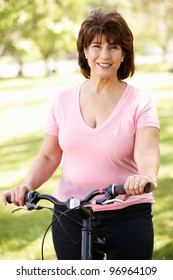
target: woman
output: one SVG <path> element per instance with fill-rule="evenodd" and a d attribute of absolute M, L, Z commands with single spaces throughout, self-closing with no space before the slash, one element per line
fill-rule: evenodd
<path fill-rule="evenodd" d="M 12 202 L 16 205 L 24 205 L 23 198 L 26 191 L 35 190 L 51 177 L 63 159 L 62 175 L 54 194 L 58 199 L 64 201 L 71 196 L 77 197 L 81 199 L 92 190 L 114 183 L 125 185 L 126 194 L 119 197 L 124 200 L 124 204 L 115 203 L 106 206 L 94 205 L 94 227 L 96 232 L 106 239 L 107 259 L 151 259 L 153 248 L 152 204 L 155 202 L 151 192 L 157 188 L 157 178 L 159 167 L 159 124 L 156 107 L 148 95 L 123 81 L 134 74 L 135 67 L 134 62 L 133 35 L 127 24 L 120 14 L 113 10 L 95 9 L 86 19 L 81 26 L 77 40 L 78 60 L 81 70 L 86 79 L 85 82 L 75 85 L 60 92 L 54 97 L 45 128 L 45 134 L 43 143 L 25 181 L 20 185 L 5 193 L 3 200 L 6 204 L 6 196 L 11 195 Z M 53 241 L 58 259 L 80 259 L 81 219 L 77 213 L 72 213 L 70 218 L 64 215 L 59 222 L 53 224 Z M 103 259 L 104 254 L 95 252 L 94 259 Z M 144 186 L 150 182 L 150 193 L 144 193 Z M 56 215 L 63 209 L 56 207 Z M 79 220 L 79 223 L 74 223 L 71 219 Z"/>

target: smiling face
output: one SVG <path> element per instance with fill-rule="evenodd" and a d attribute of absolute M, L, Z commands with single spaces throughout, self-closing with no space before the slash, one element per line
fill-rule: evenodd
<path fill-rule="evenodd" d="M 119 80 L 123 80 L 133 75 L 135 70 L 134 57 L 133 39 L 133 35 L 131 31 L 123 17 L 115 10 L 103 9 L 99 8 L 92 11 L 82 24 L 78 34 L 77 43 L 78 59 L 78 63 L 80 67 L 81 71 L 85 78 L 90 79 L 93 74 L 94 66 L 92 59 L 93 59 L 93 53 L 97 54 L 100 52 L 101 54 L 100 47 L 106 43 L 107 43 L 111 49 L 111 51 L 106 59 L 102 56 L 98 62 L 106 62 L 115 66 L 115 61 L 117 65 L 118 55 L 119 51 L 122 51 L 122 55 L 120 52 L 120 57 L 124 55 L 124 59 L 123 63 L 119 64 L 120 66 L 116 74 Z M 93 44 L 94 40 L 98 45 L 99 52 L 93 50 Z M 105 68 L 109 65 L 102 65 L 102 70 L 111 70 L 111 67 Z M 85 57 L 84 52 L 88 55 L 88 61 Z M 121 50 L 117 50 L 119 46 Z M 114 49 L 113 44 L 115 47 Z"/>
<path fill-rule="evenodd" d="M 122 50 L 120 46 L 114 42 L 113 41 L 107 42 L 106 38 L 103 34 L 102 36 L 95 36 L 93 40 L 89 46 L 84 50 L 86 58 L 87 58 L 89 67 L 90 67 L 91 71 L 91 77 L 106 78 L 117 77 L 117 72 L 124 58 L 124 55 Z"/>

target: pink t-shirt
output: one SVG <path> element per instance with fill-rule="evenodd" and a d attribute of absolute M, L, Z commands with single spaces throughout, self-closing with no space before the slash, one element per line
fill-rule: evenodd
<path fill-rule="evenodd" d="M 159 122 L 156 108 L 149 96 L 139 90 L 128 84 L 121 98 L 113 111 L 110 115 L 102 124 L 95 128 L 89 127 L 82 118 L 79 102 L 79 96 L 81 84 L 77 84 L 67 89 L 62 90 L 57 94 L 53 100 L 45 128 L 45 133 L 53 135 L 57 135 L 63 153 L 62 174 L 54 193 L 55 197 L 63 201 L 67 200 L 71 196 L 81 199 L 85 197 L 91 191 L 97 189 L 104 188 L 113 183 L 120 184 L 124 184 L 126 180 L 127 176 L 139 173 L 133 156 L 134 140 L 136 129 L 147 126 L 153 126 L 159 128 Z M 147 194 L 127 197 L 126 195 L 121 195 L 116 198 L 124 199 L 124 204 L 116 203 L 104 206 L 96 205 L 92 206 L 94 210 L 108 210 L 119 209 L 134 204 L 147 202 L 154 203 L 154 199 L 151 192 Z"/>

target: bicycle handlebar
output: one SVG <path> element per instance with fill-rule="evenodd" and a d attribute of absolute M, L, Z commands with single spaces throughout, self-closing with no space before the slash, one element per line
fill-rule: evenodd
<path fill-rule="evenodd" d="M 73 209 L 78 207 L 83 206 L 90 204 L 107 204 L 112 203 L 116 201 L 115 197 L 121 194 L 125 194 L 124 185 L 111 184 L 106 188 L 98 190 L 95 190 L 90 193 L 82 200 L 72 197 L 68 199 L 68 200 L 64 202 L 60 201 L 53 196 L 48 194 L 42 194 L 35 191 L 31 191 L 26 193 L 24 198 L 24 202 L 27 204 L 27 208 L 30 210 L 34 209 L 34 206 L 41 200 L 47 200 L 58 206 L 65 206 L 69 209 Z M 144 189 L 144 193 L 148 193 L 150 189 L 150 183 L 147 183 Z M 98 199 L 94 201 L 90 201 L 95 197 L 99 195 L 103 195 L 102 198 Z M 7 198 L 7 202 L 11 204 L 11 198 L 9 195 Z"/>

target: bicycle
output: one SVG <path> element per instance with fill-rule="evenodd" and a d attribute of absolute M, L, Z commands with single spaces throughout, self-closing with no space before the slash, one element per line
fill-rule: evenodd
<path fill-rule="evenodd" d="M 93 244 L 97 246 L 97 250 L 104 252 L 105 240 L 95 235 L 92 225 L 93 211 L 90 205 L 95 204 L 103 205 L 113 203 L 115 202 L 124 203 L 122 200 L 115 198 L 121 194 L 125 194 L 124 185 L 111 184 L 107 187 L 99 190 L 95 190 L 90 193 L 82 200 L 74 197 L 70 197 L 67 201 L 64 202 L 60 201 L 53 196 L 48 194 L 42 194 L 35 191 L 31 191 L 26 193 L 24 198 L 25 206 L 20 206 L 12 210 L 12 214 L 13 213 L 18 210 L 23 209 L 30 210 L 28 211 L 35 210 L 40 210 L 44 208 L 50 209 L 53 211 L 55 209 L 45 206 L 36 205 L 41 200 L 47 200 L 55 205 L 67 207 L 68 210 L 64 213 L 67 214 L 68 211 L 74 210 L 78 211 L 82 217 L 82 229 L 81 252 L 81 260 L 92 260 L 92 252 Z M 55 219 L 48 227 L 44 235 L 42 243 L 42 260 L 44 260 L 43 253 L 43 246 L 45 237 L 48 230 L 52 224 L 57 219 Z M 150 186 L 148 182 L 144 189 L 145 193 L 149 192 Z M 103 197 L 96 199 L 98 200 L 93 200 L 94 197 L 98 196 L 98 195 Z M 7 197 L 7 202 L 12 203 L 10 197 Z M 96 239 L 94 241 L 93 235 Z"/>

